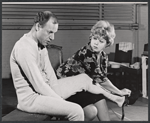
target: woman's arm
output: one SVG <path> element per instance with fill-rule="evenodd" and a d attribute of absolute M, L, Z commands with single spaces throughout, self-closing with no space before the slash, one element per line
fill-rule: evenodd
<path fill-rule="evenodd" d="M 130 96 L 131 92 L 130 90 L 125 88 L 121 90 L 120 90 L 115 86 L 113 85 L 111 81 L 107 78 L 104 78 L 104 80 L 105 82 L 99 84 L 102 86 L 113 93 L 121 96 L 128 95 Z"/>
<path fill-rule="evenodd" d="M 103 52 L 101 59 L 102 57 L 101 62 L 101 70 L 103 71 L 97 71 L 98 74 L 96 78 L 99 76 L 99 80 L 97 79 L 99 82 L 101 86 L 102 86 L 113 93 L 121 96 L 126 95 L 130 95 L 131 91 L 127 89 L 123 89 L 121 90 L 117 88 L 117 87 L 113 85 L 111 81 L 107 78 L 106 73 L 107 75 L 107 68 L 109 63 L 108 62 L 108 58 L 107 53 L 106 55 L 103 51 L 102 54 Z M 95 74 L 96 76 L 96 71 Z M 101 80 L 103 81 L 100 81 Z"/>
<path fill-rule="evenodd" d="M 99 84 L 102 86 L 113 93 L 117 94 L 122 96 L 122 91 L 117 88 L 117 87 L 113 85 L 111 81 L 107 78 L 104 78 L 104 81 L 106 81 Z"/>

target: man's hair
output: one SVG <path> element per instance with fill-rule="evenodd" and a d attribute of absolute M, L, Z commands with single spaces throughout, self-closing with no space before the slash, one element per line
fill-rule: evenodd
<path fill-rule="evenodd" d="M 107 43 L 106 47 L 111 46 L 109 45 L 113 45 L 114 41 L 114 39 L 116 36 L 115 32 L 114 25 L 110 24 L 109 22 L 104 20 L 101 20 L 99 21 L 93 26 L 91 30 L 90 39 L 94 36 L 95 37 L 96 37 L 100 40 L 102 38 L 106 40 L 106 45 Z"/>
<path fill-rule="evenodd" d="M 54 20 L 53 23 L 53 24 L 57 24 L 58 22 L 57 18 L 52 12 L 48 11 L 44 11 L 42 12 L 38 12 L 35 17 L 34 20 L 34 24 L 38 23 L 42 26 L 44 26 L 47 22 L 48 20 L 52 18 Z"/>

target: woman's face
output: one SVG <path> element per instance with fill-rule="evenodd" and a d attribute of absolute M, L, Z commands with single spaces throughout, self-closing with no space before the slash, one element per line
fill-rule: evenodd
<path fill-rule="evenodd" d="M 102 38 L 100 40 L 96 37 L 92 36 L 90 44 L 93 50 L 93 51 L 98 52 L 102 51 L 106 46 L 106 40 Z"/>

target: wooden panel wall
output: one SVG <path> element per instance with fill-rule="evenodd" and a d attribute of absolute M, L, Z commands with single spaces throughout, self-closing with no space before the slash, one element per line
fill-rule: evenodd
<path fill-rule="evenodd" d="M 47 10 L 52 11 L 56 15 L 58 19 L 60 24 L 60 28 L 58 29 L 87 29 L 93 25 L 98 19 L 99 21 L 99 5 L 97 4 L 92 5 L 86 4 L 26 4 L 19 4 L 21 5 L 16 4 L 4 5 L 6 4 L 2 5 L 2 24 L 3 29 L 30 29 L 33 23 L 33 19 L 36 13 L 40 11 L 44 11 Z"/>
<path fill-rule="evenodd" d="M 91 29 L 91 25 L 92 26 L 99 20 L 107 20 L 114 24 L 116 29 L 120 29 L 127 30 L 135 28 L 139 27 L 138 26 L 136 19 L 137 12 L 136 9 L 136 4 L 2 4 L 2 28 L 3 30 L 12 29 L 24 29 L 30 29 L 33 23 L 33 19 L 36 13 L 40 11 L 44 11 L 47 10 L 51 11 L 57 15 L 60 24 L 59 29 L 70 29 L 83 29 L 83 30 L 87 29 Z"/>

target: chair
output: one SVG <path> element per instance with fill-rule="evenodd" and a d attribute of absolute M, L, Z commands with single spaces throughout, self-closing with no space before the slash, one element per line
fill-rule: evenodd
<path fill-rule="evenodd" d="M 54 68 L 55 72 L 56 70 L 61 63 L 63 62 L 63 58 L 62 47 L 60 46 L 54 45 L 52 44 L 47 46 L 49 56 L 52 66 Z"/>

